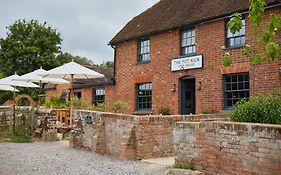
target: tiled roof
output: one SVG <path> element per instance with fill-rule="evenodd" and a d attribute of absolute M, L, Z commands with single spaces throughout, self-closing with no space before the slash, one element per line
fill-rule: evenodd
<path fill-rule="evenodd" d="M 163 31 L 193 24 L 231 15 L 235 12 L 239 12 L 248 11 L 249 5 L 249 0 L 161 0 L 153 6 L 134 18 L 126 24 L 124 28 L 118 33 L 114 37 L 109 44 L 114 44 L 131 39 L 134 39 L 139 37 L 148 35 Z M 280 4 L 281 0 L 266 0 L 268 5 L 275 4 Z"/>

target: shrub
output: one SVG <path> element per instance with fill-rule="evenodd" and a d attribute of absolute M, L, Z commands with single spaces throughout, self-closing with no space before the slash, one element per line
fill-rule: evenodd
<path fill-rule="evenodd" d="M 68 105 L 64 98 L 61 97 L 61 98 L 52 97 L 50 101 L 47 103 L 45 103 L 45 107 L 48 108 L 53 108 L 51 107 L 58 108 L 64 108 L 68 107 Z"/>
<path fill-rule="evenodd" d="M 202 111 L 202 114 L 213 114 L 219 112 L 217 110 L 211 107 L 206 107 L 208 108 L 204 108 Z"/>
<path fill-rule="evenodd" d="M 159 114 L 164 115 L 171 115 L 171 109 L 167 107 L 161 107 L 158 112 Z"/>
<path fill-rule="evenodd" d="M 183 169 L 194 170 L 194 166 L 193 166 L 192 162 L 187 162 L 189 163 L 181 164 L 178 163 L 174 165 L 174 168 Z"/>
<path fill-rule="evenodd" d="M 71 98 L 71 103 L 70 103 L 74 109 L 90 109 L 91 107 L 91 105 L 86 101 L 82 99 L 79 99 L 78 97 L 75 97 Z"/>
<path fill-rule="evenodd" d="M 105 112 L 106 110 L 106 108 L 105 103 L 97 103 L 94 107 L 93 105 L 93 110 L 96 111 Z"/>
<path fill-rule="evenodd" d="M 119 101 L 114 102 L 111 108 L 112 112 L 117 113 L 126 113 L 128 112 L 130 108 L 128 103 L 126 102 L 121 101 L 117 100 Z"/>
<path fill-rule="evenodd" d="M 281 124 L 281 89 L 277 89 L 274 94 L 267 94 L 261 95 L 261 94 L 251 98 L 247 101 L 248 100 L 243 100 L 237 103 L 237 104 L 234 109 L 230 112 L 229 116 L 231 121 L 240 122 L 245 122 L 262 123 L 277 124 Z"/>

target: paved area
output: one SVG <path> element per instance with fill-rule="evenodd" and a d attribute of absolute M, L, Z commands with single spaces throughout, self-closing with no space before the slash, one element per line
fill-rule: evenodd
<path fill-rule="evenodd" d="M 175 165 L 175 158 L 173 157 L 166 157 L 162 158 L 158 158 L 144 159 L 140 161 L 145 162 L 146 162 L 146 163 L 159 165 L 170 166 L 170 167 L 174 165 Z"/>
<path fill-rule="evenodd" d="M 99 155 L 85 150 L 74 149 L 69 147 L 67 141 L 61 141 L 59 142 L 37 142 L 25 144 L 21 143 L 0 143 L 0 175 L 76 175 L 146 175 L 163 175 L 167 169 L 165 165 L 147 163 L 139 161 L 124 161 L 118 160 L 112 157 Z"/>

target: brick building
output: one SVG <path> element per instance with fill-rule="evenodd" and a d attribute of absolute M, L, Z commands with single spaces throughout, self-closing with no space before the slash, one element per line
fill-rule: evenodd
<path fill-rule="evenodd" d="M 74 80 L 73 90 L 76 97 L 83 99 L 90 104 L 102 103 L 104 102 L 105 94 L 105 86 L 111 84 L 112 84 L 113 74 L 113 69 L 94 65 L 92 66 L 86 66 L 88 65 L 84 66 L 102 74 L 105 75 L 105 78 L 91 79 L 82 79 Z M 52 97 L 60 98 L 62 96 L 69 100 L 70 90 L 70 84 L 57 84 L 59 85 L 48 84 L 45 88 L 45 101 L 49 102 Z"/>
<path fill-rule="evenodd" d="M 238 11 L 247 16 L 249 1 L 245 0 L 229 0 L 225 1 L 217 0 L 161 0 L 153 6 L 131 20 L 125 26 L 109 43 L 115 49 L 115 68 L 114 72 L 115 84 L 110 86 L 106 86 L 106 103 L 112 103 L 117 100 L 129 101 L 130 107 L 130 113 L 157 113 L 160 108 L 167 107 L 171 109 L 174 114 L 181 114 L 200 113 L 205 110 L 211 108 L 218 111 L 231 108 L 236 102 L 243 98 L 247 98 L 261 92 L 269 92 L 276 88 L 281 87 L 281 64 L 279 58 L 274 62 L 265 62 L 260 65 L 251 65 L 249 59 L 240 53 L 246 44 L 253 45 L 254 38 L 251 32 L 251 23 L 247 18 L 243 19 L 243 28 L 238 32 L 232 35 L 225 26 L 231 14 Z M 262 32 L 269 19 L 269 15 L 273 13 L 280 13 L 280 0 L 267 0 L 267 7 L 259 32 Z M 226 53 L 230 54 L 234 59 L 230 67 L 223 66 L 221 57 Z M 280 41 L 280 31 L 276 37 Z"/>

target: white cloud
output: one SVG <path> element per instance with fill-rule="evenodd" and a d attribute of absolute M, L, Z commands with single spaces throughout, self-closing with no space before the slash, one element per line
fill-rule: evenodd
<path fill-rule="evenodd" d="M 41 23 L 45 21 L 59 32 L 60 32 L 63 39 L 62 48 L 64 52 L 68 52 L 72 54 L 82 56 L 91 59 L 96 63 L 101 63 L 104 61 L 113 59 L 113 51 L 111 47 L 107 45 L 108 43 L 114 36 L 129 20 L 154 4 L 157 0 L 107 0 L 105 1 L 93 0 L 15 0 L 0 0 L 0 38 L 6 38 L 6 27 L 12 24 L 19 19 L 38 19 Z"/>

